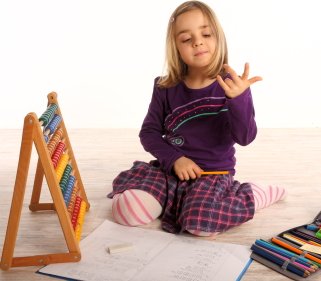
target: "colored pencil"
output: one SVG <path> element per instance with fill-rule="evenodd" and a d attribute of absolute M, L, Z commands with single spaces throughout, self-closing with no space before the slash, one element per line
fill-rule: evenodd
<path fill-rule="evenodd" d="M 293 243 L 288 240 L 278 236 L 276 238 L 285 243 L 297 249 L 300 249 L 301 246 L 296 245 L 298 244 Z M 321 268 L 321 263 L 319 263 L 310 259 L 310 261 L 316 265 L 320 268 Z M 316 254 L 312 253 L 309 253 L 316 258 L 319 258 Z"/>
<path fill-rule="evenodd" d="M 251 250 L 255 253 L 280 266 L 281 267 L 282 267 L 285 261 L 279 257 L 274 254 L 273 254 L 265 249 L 254 244 L 253 244 L 251 248 Z M 303 269 L 301 269 L 291 263 L 289 263 L 286 268 L 288 270 L 300 276 L 305 277 L 306 277 L 310 275 L 310 272 Z"/>
<path fill-rule="evenodd" d="M 290 259 L 293 259 L 293 261 L 297 262 L 315 271 L 316 270 L 319 268 L 307 259 L 300 256 L 271 243 L 261 239 L 260 240 L 256 240 L 255 244 L 257 244 L 257 245 L 268 249 L 282 255 L 283 256 Z"/>
<path fill-rule="evenodd" d="M 292 246 L 287 243 L 286 243 L 275 237 L 273 237 L 272 240 L 272 242 L 281 246 L 294 252 L 294 253 L 301 254 L 303 253 L 303 250 L 301 250 Z M 318 258 L 308 253 L 303 256 L 311 260 L 316 262 L 320 267 L 321 265 L 321 259 Z"/>
<path fill-rule="evenodd" d="M 297 245 L 297 244 L 292 242 L 287 239 L 283 238 L 279 236 L 276 237 L 276 238 L 286 243 L 295 248 L 299 249 L 301 246 Z"/>
<path fill-rule="evenodd" d="M 258 240 L 254 243 L 256 243 L 260 246 L 264 247 L 279 254 L 280 254 L 285 257 L 301 264 L 305 266 L 314 270 L 314 271 L 319 269 L 317 265 L 316 265 L 311 261 L 296 254 L 290 251 L 284 249 L 276 245 L 266 241 L 262 240 Z"/>
<path fill-rule="evenodd" d="M 305 242 L 302 246 L 307 243 L 307 244 L 311 244 L 320 247 L 321 245 L 315 242 L 310 240 L 305 240 L 308 239 L 309 239 L 309 235 L 304 233 L 301 233 L 296 231 L 292 231 L 290 232 L 294 234 L 288 234 L 293 237 L 292 238 L 284 236 L 285 238 L 290 240 L 293 241 L 299 239 L 301 241 Z M 314 256 L 320 259 L 321 259 L 321 255 L 316 253 L 313 253 Z M 303 238 L 306 236 L 308 238 Z M 299 242 L 298 243 L 299 245 Z"/>
<path fill-rule="evenodd" d="M 315 235 L 315 234 L 317 230 L 315 231 L 312 230 L 304 227 L 300 227 L 295 229 L 294 230 L 307 234 L 312 237 L 316 238 Z M 321 241 L 319 238 L 318 241 L 319 239 L 318 243 L 321 243 Z M 318 229 L 319 231 L 319 228 Z"/>
<path fill-rule="evenodd" d="M 293 256 L 290 255 L 285 252 L 280 251 L 274 247 L 270 247 L 272 246 L 265 243 L 262 243 L 262 241 L 256 241 L 255 244 L 269 251 L 285 261 L 288 261 L 293 264 L 297 266 L 302 269 L 307 270 L 310 272 L 314 273 L 316 270 L 315 268 L 305 262 L 304 263 L 300 261 L 297 259 L 292 259 Z"/>
<path fill-rule="evenodd" d="M 307 241 L 301 239 L 297 237 L 287 233 L 285 233 L 281 236 L 301 246 L 306 245 L 304 244 L 308 244 Z"/>
<path fill-rule="evenodd" d="M 320 243 L 321 241 L 321 240 L 315 237 L 310 235 L 310 234 L 305 233 L 299 230 L 290 230 L 289 232 L 292 234 L 297 236 L 303 239 L 307 240 L 311 240 L 315 242 L 316 243 Z"/>
<path fill-rule="evenodd" d="M 283 263 L 288 262 L 288 264 L 291 264 L 299 270 L 303 270 L 305 274 L 311 274 L 306 272 L 307 271 L 308 271 L 314 274 L 315 270 L 311 268 L 301 264 L 286 257 L 271 250 L 266 249 L 269 253 L 273 254 L 278 257 L 282 260 L 283 260 Z"/>
<path fill-rule="evenodd" d="M 200 173 L 202 174 L 200 175 L 218 175 L 229 174 L 229 171 L 205 171 Z"/>

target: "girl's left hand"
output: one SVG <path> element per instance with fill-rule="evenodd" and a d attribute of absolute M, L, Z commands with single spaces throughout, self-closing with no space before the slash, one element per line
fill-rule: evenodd
<path fill-rule="evenodd" d="M 244 71 L 242 75 L 243 76 L 238 76 L 237 74 L 229 65 L 225 64 L 224 66 L 225 70 L 229 73 L 232 79 L 228 78 L 227 77 L 224 81 L 220 75 L 217 76 L 217 80 L 220 85 L 224 90 L 227 97 L 230 98 L 234 98 L 238 96 L 243 93 L 246 89 L 256 82 L 262 80 L 261 76 L 256 76 L 249 79 L 248 80 L 249 72 L 249 64 L 245 63 Z"/>

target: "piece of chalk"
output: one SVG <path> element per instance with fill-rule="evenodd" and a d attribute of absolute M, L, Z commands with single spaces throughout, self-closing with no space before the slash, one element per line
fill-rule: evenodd
<path fill-rule="evenodd" d="M 112 254 L 126 251 L 130 250 L 133 246 L 132 243 L 119 243 L 121 244 L 117 244 L 109 245 L 106 249 L 109 254 Z"/>

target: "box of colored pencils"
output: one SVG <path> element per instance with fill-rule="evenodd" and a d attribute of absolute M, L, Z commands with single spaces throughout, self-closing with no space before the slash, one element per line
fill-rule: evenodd
<path fill-rule="evenodd" d="M 295 227 L 285 231 L 268 240 L 257 239 L 251 248 L 252 251 L 251 258 L 264 265 L 294 280 L 321 280 L 321 211 L 311 223 Z"/>

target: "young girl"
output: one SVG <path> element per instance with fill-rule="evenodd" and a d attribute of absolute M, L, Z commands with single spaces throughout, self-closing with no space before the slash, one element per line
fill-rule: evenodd
<path fill-rule="evenodd" d="M 246 222 L 252 218 L 256 210 L 266 207 L 285 197 L 285 192 L 283 188 L 271 186 L 265 189 L 250 183 L 241 184 L 233 178 L 235 174 L 235 143 L 245 146 L 254 140 L 257 132 L 250 86 L 261 79 L 260 77 L 249 78 L 249 64 L 245 63 L 244 72 L 240 77 L 228 64 L 227 46 L 224 33 L 213 11 L 204 3 L 197 1 L 187 1 L 176 8 L 169 20 L 166 45 L 166 59 L 168 72 L 166 76 L 155 79 L 153 93 L 147 114 L 143 122 L 139 135 L 143 147 L 157 159 L 148 163 L 136 161 L 131 169 L 120 173 L 113 182 L 113 190 L 107 197 L 113 198 L 112 211 L 115 221 L 123 225 L 134 226 L 146 224 L 161 216 L 162 229 L 172 233 L 187 231 L 197 236 L 210 236 Z"/>

